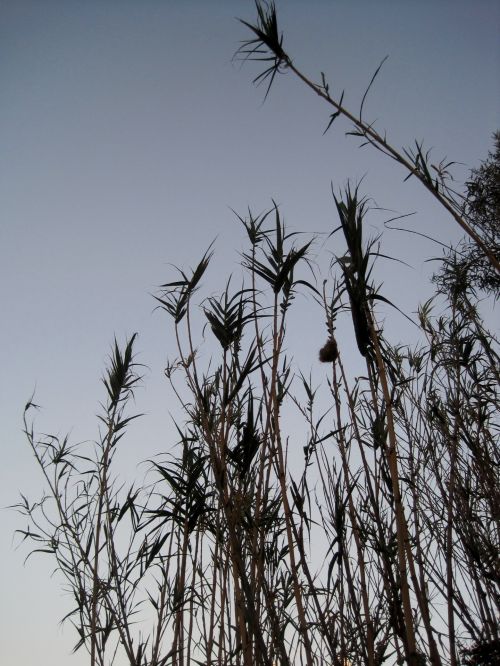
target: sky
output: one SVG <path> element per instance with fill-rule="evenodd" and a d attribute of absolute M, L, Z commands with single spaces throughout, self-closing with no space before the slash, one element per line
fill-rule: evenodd
<path fill-rule="evenodd" d="M 3 315 L 0 337 L 1 473 L 0 662 L 36 666 L 87 663 L 84 653 L 68 658 L 74 639 L 70 628 L 58 625 L 72 603 L 61 590 L 49 559 L 32 558 L 24 565 L 27 549 L 17 548 L 13 530 L 26 527 L 21 517 L 5 508 L 17 502 L 20 490 L 34 499 L 42 493 L 42 482 L 22 433 L 22 409 L 33 392 L 41 407 L 36 425 L 40 432 L 71 433 L 72 442 L 96 438 L 99 402 L 104 396 L 100 379 L 114 335 L 120 340 L 138 331 L 137 358 L 147 369 L 136 398 L 138 411 L 146 413 L 123 442 L 124 475 L 142 476 L 140 462 L 173 447 L 170 414 L 175 408 L 162 372 L 174 341 L 165 315 L 156 310 L 152 294 L 174 275 L 172 266 L 192 267 L 215 239 L 215 259 L 206 277 L 208 294 L 220 291 L 236 266 L 245 241 L 234 212 L 265 211 L 275 200 L 291 229 L 326 235 L 337 226 L 331 192 L 361 178 L 363 191 L 379 207 L 411 216 L 404 225 L 450 244 L 461 237 L 453 222 L 393 164 L 344 135 L 350 126 L 339 122 L 323 137 L 330 110 L 290 75 L 279 77 L 265 102 L 265 89 L 251 84 L 259 70 L 255 62 L 243 65 L 232 57 L 247 32 L 235 18 L 254 19 L 254 3 L 249 0 L 141 0 L 2 0 L 0 7 L 0 293 Z M 435 156 L 457 161 L 457 184 L 488 155 L 492 133 L 500 127 L 500 5 L 493 1 L 312 1 L 278 0 L 277 5 L 287 50 L 297 66 L 318 82 L 323 71 L 335 95 L 345 88 L 345 104 L 355 111 L 379 62 L 389 56 L 369 95 L 364 111 L 397 147 L 423 139 Z M 410 264 L 384 263 L 377 274 L 388 296 L 410 315 L 428 294 L 429 258 L 440 254 L 439 246 L 407 232 L 387 232 L 383 238 L 384 251 Z M 319 311 L 297 324 L 289 343 L 307 369 L 320 374 L 315 358 L 324 340 L 323 315 Z M 335 240 L 317 242 L 318 261 L 326 265 L 336 250 Z M 369 220 L 373 234 L 392 213 L 378 211 Z M 394 336 L 406 334 L 402 317 L 395 326 Z"/>

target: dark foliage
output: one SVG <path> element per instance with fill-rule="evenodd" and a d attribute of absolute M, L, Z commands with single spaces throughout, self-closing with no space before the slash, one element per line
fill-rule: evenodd
<path fill-rule="evenodd" d="M 478 169 L 472 170 L 470 179 L 466 184 L 466 193 L 463 208 L 464 215 L 495 256 L 500 260 L 500 131 L 494 134 L 494 149 Z M 464 239 L 458 247 L 446 257 L 443 268 L 435 278 L 437 283 L 450 290 L 461 289 L 465 283 L 470 288 L 478 288 L 498 299 L 500 292 L 500 273 L 495 270 L 477 244 Z"/>

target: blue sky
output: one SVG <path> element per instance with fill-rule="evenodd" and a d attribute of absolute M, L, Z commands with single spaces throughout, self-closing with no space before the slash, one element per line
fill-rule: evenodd
<path fill-rule="evenodd" d="M 363 189 L 380 206 L 404 213 L 417 212 L 406 224 L 449 243 L 460 236 L 454 225 L 415 183 L 402 184 L 403 174 L 377 154 L 358 147 L 342 122 L 323 137 L 330 110 L 290 76 L 280 77 L 264 104 L 264 89 L 251 85 L 258 68 L 231 60 L 246 31 L 234 18 L 254 19 L 254 5 L 250 0 L 222 1 L 4 0 L 0 7 L 0 141 L 0 233 L 1 299 L 4 315 L 0 333 L 2 434 L 1 507 L 17 502 L 19 489 L 36 498 L 42 485 L 21 432 L 22 408 L 36 386 L 36 401 L 44 407 L 37 420 L 40 431 L 71 432 L 75 441 L 95 438 L 98 403 L 103 396 L 100 378 L 113 335 L 121 339 L 137 330 L 139 360 L 149 367 L 136 406 L 147 415 L 133 427 L 123 454 L 125 474 L 134 475 L 137 463 L 172 446 L 169 412 L 174 408 L 162 372 L 172 341 L 166 318 L 155 310 L 151 294 L 172 276 L 170 264 L 193 265 L 216 238 L 216 259 L 207 277 L 209 292 L 221 290 L 245 241 L 232 211 L 266 210 L 274 197 L 293 229 L 326 234 L 336 226 L 330 187 L 340 188 L 348 178 L 363 179 Z M 383 56 L 390 55 L 366 104 L 366 115 L 399 147 L 424 138 L 438 160 L 445 156 L 464 164 L 456 169 L 458 182 L 485 157 L 500 120 L 499 4 L 485 0 L 312 2 L 278 1 L 286 48 L 297 65 L 317 81 L 322 70 L 334 91 L 345 89 L 346 104 L 356 110 L 365 88 Z M 73 637 L 68 627 L 62 632 L 57 623 L 70 604 L 51 578 L 51 562 L 33 559 L 23 568 L 24 551 L 13 549 L 11 533 L 23 525 L 13 512 L 2 510 L 0 661 L 31 666 L 67 664 Z M 410 263 L 412 268 L 381 267 L 379 275 L 391 297 L 410 314 L 426 294 L 425 279 L 430 269 L 425 259 L 440 252 L 436 245 L 396 232 L 384 236 L 384 250 Z M 320 312 L 292 334 L 308 371 L 324 336 Z M 373 230 L 384 217 L 374 214 Z M 73 663 L 87 663 L 77 655 Z M 333 241 L 324 252 L 334 252 Z"/>

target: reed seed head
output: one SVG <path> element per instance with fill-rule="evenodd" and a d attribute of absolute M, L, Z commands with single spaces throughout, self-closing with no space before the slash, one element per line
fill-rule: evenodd
<path fill-rule="evenodd" d="M 325 344 L 319 351 L 319 358 L 320 362 L 327 363 L 331 362 L 332 363 L 336 361 L 338 357 L 338 349 L 337 344 L 334 338 L 330 337 Z"/>

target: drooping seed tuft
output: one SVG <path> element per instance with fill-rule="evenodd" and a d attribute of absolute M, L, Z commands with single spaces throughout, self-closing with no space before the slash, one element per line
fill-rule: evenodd
<path fill-rule="evenodd" d="M 335 362 L 338 357 L 338 349 L 337 344 L 334 338 L 330 337 L 325 344 L 319 351 L 319 358 L 320 362 L 326 363 L 331 362 Z"/>

